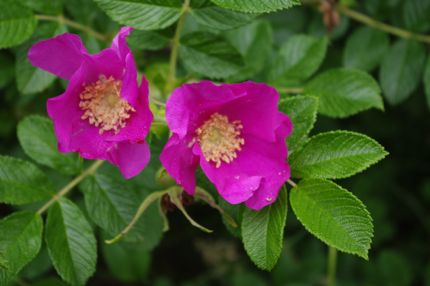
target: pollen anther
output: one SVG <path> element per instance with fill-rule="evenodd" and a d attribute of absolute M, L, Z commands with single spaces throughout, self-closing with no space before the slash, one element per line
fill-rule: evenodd
<path fill-rule="evenodd" d="M 125 100 L 121 98 L 120 93 L 122 83 L 111 76 L 108 78 L 102 74 L 96 82 L 85 86 L 84 90 L 80 95 L 80 99 L 79 108 L 85 112 L 81 117 L 82 120 L 88 120 L 89 123 L 99 128 L 99 133 L 102 134 L 106 131 L 114 131 L 116 135 L 120 130 L 126 126 L 126 122 L 130 117 L 130 113 L 136 110 Z"/>
<path fill-rule="evenodd" d="M 237 152 L 241 150 L 241 146 L 245 143 L 244 139 L 240 136 L 243 125 L 239 120 L 230 122 L 227 116 L 222 115 L 218 113 L 213 113 L 211 117 L 200 126 L 196 131 L 196 136 L 194 140 L 198 142 L 205 158 L 209 162 L 214 162 L 216 167 L 219 168 L 222 162 L 229 163 L 233 161 L 237 156 Z"/>

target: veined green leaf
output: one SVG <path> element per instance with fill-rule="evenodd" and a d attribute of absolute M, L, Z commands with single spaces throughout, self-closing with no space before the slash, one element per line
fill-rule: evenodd
<path fill-rule="evenodd" d="M 281 189 L 277 201 L 273 204 L 257 212 L 247 208 L 243 212 L 241 228 L 242 238 L 245 249 L 253 262 L 260 268 L 266 270 L 270 270 L 274 267 L 280 256 L 284 242 L 284 231 L 287 215 L 287 189 Z"/>
<path fill-rule="evenodd" d="M 219 35 L 203 32 L 196 32 L 185 35 L 181 40 L 180 53 L 181 59 L 186 68 L 192 72 L 212 78 L 225 78 L 237 73 L 244 64 L 242 57 L 235 48 Z"/>
<path fill-rule="evenodd" d="M 316 97 L 306 96 L 294 96 L 281 100 L 279 104 L 279 110 L 288 115 L 291 120 L 293 124 L 293 131 L 291 135 L 287 138 L 287 142 L 289 153 L 290 154 L 299 148 L 306 140 L 309 133 L 313 127 L 317 117 L 318 104 L 318 100 Z"/>
<path fill-rule="evenodd" d="M 5 156 L 0 156 L 0 202 L 19 205 L 31 203 L 50 198 L 54 192 L 52 185 L 45 174 L 41 170 L 31 163 L 29 162 L 14 158 Z"/>
<path fill-rule="evenodd" d="M 346 131 L 335 131 L 333 132 L 322 133 L 313 137 L 299 150 L 293 153 L 289 159 L 293 176 L 308 178 L 326 178 L 330 179 L 345 178 L 351 176 L 364 170 L 382 159 L 388 154 L 381 145 L 374 140 L 362 134 Z"/>
<path fill-rule="evenodd" d="M 425 49 L 423 45 L 415 41 L 401 40 L 394 44 L 384 58 L 381 66 L 379 75 L 382 89 L 383 89 L 385 97 L 390 104 L 395 105 L 400 103 L 408 98 L 416 89 L 418 87 L 425 62 Z"/>
<path fill-rule="evenodd" d="M 153 30 L 166 28 L 176 22 L 180 18 L 182 7 L 182 0 L 102 0 L 95 0 L 101 9 L 107 13 L 109 17 L 121 24 L 126 25 L 143 30 Z"/>
<path fill-rule="evenodd" d="M 329 70 L 319 75 L 309 82 L 305 87 L 304 94 L 319 97 L 319 112 L 330 117 L 347 117 L 370 108 L 377 108 L 383 110 L 383 101 L 380 95 L 380 89 L 377 82 L 368 74 L 359 70 L 341 68 Z"/>
<path fill-rule="evenodd" d="M 255 17 L 254 15 L 242 13 L 224 9 L 220 7 L 214 6 L 206 6 L 199 8 L 195 9 L 191 9 L 190 13 L 193 18 L 201 25 L 217 30 L 227 30 L 235 28 L 241 26 L 250 22 Z"/>
<path fill-rule="evenodd" d="M 0 3 L 0 48 L 6 48 L 18 45 L 22 43 L 30 37 L 34 31 L 36 27 L 36 20 L 31 10 L 19 4 L 18 1 L 10 0 L 2 0 Z"/>
<path fill-rule="evenodd" d="M 53 263 L 54 267 L 62 279 L 73 285 L 84 285 L 90 276 L 95 272 L 97 255 L 96 242 L 92 229 L 85 217 L 79 208 L 69 200 L 63 198 L 49 209 L 46 225 L 46 231 L 45 236 L 49 254 Z"/>
<path fill-rule="evenodd" d="M 368 259 L 368 253 L 373 235 L 373 226 L 371 217 L 362 202 L 351 193 L 330 181 L 319 179 L 304 179 L 290 192 L 290 200 L 292 209 L 299 220 L 309 232 L 329 245 L 347 253 L 355 254 L 365 259 Z"/>
<path fill-rule="evenodd" d="M 149 193 L 141 190 L 136 190 L 136 187 L 130 181 L 124 182 L 124 180 L 117 170 L 110 168 L 102 168 L 95 176 L 85 180 L 80 186 L 85 195 L 85 202 L 89 216 L 96 224 L 105 230 L 110 236 L 114 236 L 121 232 L 131 221 L 137 211 L 140 204 Z M 159 212 L 158 206 L 155 202 L 145 212 L 137 223 L 124 239 L 129 242 L 136 242 L 143 243 L 147 250 L 150 250 L 158 244 L 162 236 L 163 222 Z"/>
<path fill-rule="evenodd" d="M 59 170 L 66 174 L 77 174 L 81 169 L 81 162 L 77 154 L 60 154 L 57 147 L 57 141 L 54 134 L 54 130 L 52 122 L 47 118 L 35 115 L 31 115 L 21 121 L 18 126 L 17 132 L 20 143 L 27 155 L 40 164 Z"/>
<path fill-rule="evenodd" d="M 269 76 L 271 81 L 280 83 L 287 82 L 299 82 L 305 80 L 314 74 L 318 69 L 322 63 L 325 57 L 328 44 L 328 38 L 325 37 L 321 38 L 305 35 L 294 35 L 288 39 L 288 41 L 283 44 L 275 60 L 274 64 Z"/>
<path fill-rule="evenodd" d="M 361 27 L 353 32 L 348 38 L 343 54 L 343 63 L 345 67 L 360 69 L 366 71 L 370 71 L 376 68 L 381 62 L 383 57 L 389 48 L 389 35 L 383 32 L 369 27 Z"/>
<path fill-rule="evenodd" d="M 5 268 L 0 267 L 0 285 L 8 285 L 12 278 L 18 274 L 20 270 L 36 256 L 40 249 L 42 242 L 42 233 L 43 223 L 40 215 L 33 213 L 24 211 L 22 212 L 17 212 L 10 215 L 0 221 L 0 252 L 3 258 L 7 263 Z"/>
<path fill-rule="evenodd" d="M 211 0 L 212 2 L 221 7 L 233 10 L 250 13 L 263 13 L 272 12 L 278 10 L 290 8 L 295 5 L 299 5 L 301 3 L 297 0 L 267 0 L 263 1 L 259 0 Z"/>

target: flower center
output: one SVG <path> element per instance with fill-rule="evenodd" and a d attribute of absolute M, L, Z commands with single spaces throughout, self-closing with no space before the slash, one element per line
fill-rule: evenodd
<path fill-rule="evenodd" d="M 236 121 L 230 122 L 227 116 L 224 116 L 218 113 L 213 113 L 211 117 L 200 126 L 196 131 L 196 136 L 195 140 L 199 143 L 206 161 L 215 163 L 216 167 L 219 168 L 222 162 L 229 163 L 233 161 L 237 156 L 237 151 L 241 151 L 241 146 L 245 143 L 243 138 L 240 136 L 243 126 L 240 121 Z"/>
<path fill-rule="evenodd" d="M 79 107 L 85 112 L 81 117 L 82 120 L 88 120 L 89 123 L 99 128 L 99 133 L 102 134 L 106 131 L 114 131 L 117 135 L 121 129 L 126 126 L 126 122 L 130 117 L 130 113 L 136 110 L 120 97 L 121 81 L 115 80 L 112 76 L 108 78 L 102 74 L 96 82 L 86 86 L 84 90 L 80 95 L 80 100 Z"/>

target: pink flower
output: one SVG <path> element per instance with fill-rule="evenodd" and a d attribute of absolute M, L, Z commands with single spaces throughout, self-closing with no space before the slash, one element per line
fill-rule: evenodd
<path fill-rule="evenodd" d="M 132 29 L 128 27 L 123 27 L 113 41 L 111 47 L 103 50 L 97 54 L 92 55 L 87 52 L 81 40 L 77 35 L 66 33 L 53 38 L 36 43 L 30 50 L 28 56 L 32 64 L 69 81 L 66 91 L 59 96 L 49 99 L 47 103 L 48 114 L 54 122 L 55 131 L 60 152 L 79 152 L 82 158 L 106 160 L 119 167 L 124 177 L 129 178 L 138 174 L 149 161 L 150 155 L 148 144 L 145 142 L 153 117 L 148 105 L 148 83 L 143 76 L 140 88 L 137 81 L 137 71 L 133 56 L 126 42 L 126 38 Z"/>
<path fill-rule="evenodd" d="M 281 187 L 290 177 L 290 169 L 287 163 L 287 149 L 285 140 L 292 130 L 292 124 L 289 118 L 277 110 L 279 95 L 275 89 L 264 84 L 249 82 L 237 84 L 228 84 L 216 85 L 208 81 L 203 81 L 195 84 L 187 84 L 175 90 L 167 102 L 166 113 L 167 122 L 173 134 L 162 152 L 160 159 L 167 171 L 189 194 L 193 195 L 196 187 L 195 171 L 199 163 L 208 178 L 216 187 L 220 195 L 231 204 L 245 203 L 247 207 L 258 210 L 274 202 Z"/>

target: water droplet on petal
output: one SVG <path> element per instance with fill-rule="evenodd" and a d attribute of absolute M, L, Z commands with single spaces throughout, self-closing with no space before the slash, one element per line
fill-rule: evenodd
<path fill-rule="evenodd" d="M 266 201 L 270 202 L 274 199 L 272 197 L 266 197 Z"/>

